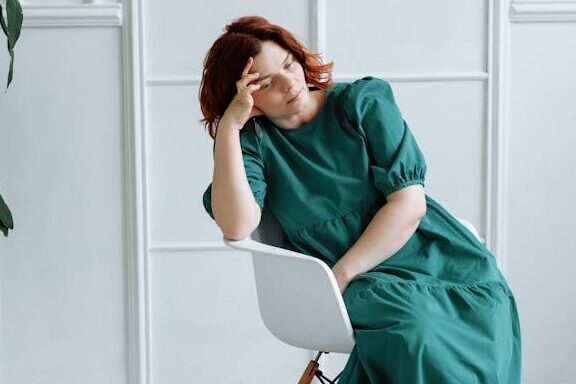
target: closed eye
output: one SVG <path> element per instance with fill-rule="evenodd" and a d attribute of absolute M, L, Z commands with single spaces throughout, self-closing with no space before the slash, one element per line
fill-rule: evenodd
<path fill-rule="evenodd" d="M 273 82 L 272 80 L 272 82 L 264 84 L 261 85 L 260 90 L 265 89 L 267 89 Z M 292 66 L 293 62 L 293 60 L 290 61 L 290 62 L 286 64 L 284 68 L 287 69 Z"/>

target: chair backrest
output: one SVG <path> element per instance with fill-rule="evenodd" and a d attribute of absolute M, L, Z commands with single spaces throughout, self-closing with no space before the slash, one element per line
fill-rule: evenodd
<path fill-rule="evenodd" d="M 255 241 L 265 244 L 278 247 L 282 247 L 284 243 L 284 237 L 283 232 L 280 225 L 275 217 L 266 205 L 263 207 L 260 223 L 256 230 L 253 231 L 250 237 Z"/>
<path fill-rule="evenodd" d="M 310 350 L 343 353 L 350 353 L 355 343 L 353 331 L 345 306 L 336 281 L 329 267 L 317 258 L 282 248 L 284 237 L 281 227 L 271 212 L 265 207 L 262 213 L 260 225 L 252 234 L 250 238 L 226 243 L 235 248 L 251 252 L 260 314 L 267 329 L 277 338 L 290 345 Z"/>

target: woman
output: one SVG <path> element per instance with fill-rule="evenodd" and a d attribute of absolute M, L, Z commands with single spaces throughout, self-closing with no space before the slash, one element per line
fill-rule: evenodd
<path fill-rule="evenodd" d="M 205 123 L 214 141 L 214 178 L 203 195 L 204 208 L 221 228 L 225 238 L 238 239 L 248 236 L 258 225 L 262 209 L 266 204 L 282 226 L 287 241 L 286 248 L 320 258 L 331 267 L 340 288 L 355 332 L 356 343 L 338 383 L 445 383 L 520 383 L 521 343 L 519 319 L 513 294 L 497 266 L 494 255 L 448 211 L 424 192 L 426 162 L 395 101 L 392 89 L 388 82 L 368 76 L 350 83 L 332 83 L 332 64 L 322 64 L 317 55 L 311 54 L 286 30 L 260 17 L 243 17 L 230 24 L 208 52 L 200 90 L 200 101 Z"/>

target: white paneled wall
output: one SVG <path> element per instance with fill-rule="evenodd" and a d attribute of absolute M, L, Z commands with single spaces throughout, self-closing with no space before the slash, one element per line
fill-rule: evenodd
<path fill-rule="evenodd" d="M 417 139 L 428 163 L 426 193 L 442 202 L 446 208 L 471 221 L 480 229 L 485 227 L 485 218 L 486 202 L 484 189 L 487 157 L 485 137 L 486 122 L 485 111 L 486 90 L 484 80 L 456 81 L 426 81 L 398 82 L 392 85 L 399 106 L 403 115 Z"/>
<path fill-rule="evenodd" d="M 200 123 L 198 89 L 204 55 L 229 21 L 244 15 L 261 15 L 291 30 L 304 43 L 335 62 L 335 81 L 352 81 L 367 74 L 390 80 L 401 110 L 421 146 L 428 162 L 427 192 L 455 214 L 475 223 L 508 277 L 518 301 L 523 333 L 523 384 L 575 384 L 576 286 L 571 278 L 576 266 L 576 244 L 572 219 L 576 214 L 576 111 L 572 104 L 576 81 L 576 2 L 468 0 L 415 1 L 347 1 L 303 0 L 287 3 L 264 1 L 96 1 L 69 0 L 56 2 L 26 1 L 24 28 L 16 49 L 15 78 L 7 93 L 0 95 L 0 190 L 12 209 L 16 227 L 8 238 L 0 237 L 0 384 L 128 383 L 132 384 L 295 383 L 313 352 L 290 347 L 272 337 L 259 317 L 249 255 L 225 248 L 218 228 L 205 212 L 200 198 L 212 175 L 212 142 Z M 334 377 L 342 368 L 348 356 L 332 354 L 323 357 L 324 371 Z M 7 79 L 7 53 L 0 50 L 0 85 Z"/>
<path fill-rule="evenodd" d="M 1 297 L 0 362 L 0 384 L 29 384 L 96 383 L 125 384 L 127 380 L 125 245 L 123 170 L 123 117 L 121 55 L 118 7 L 104 9 L 101 26 L 93 24 L 95 14 L 89 9 L 75 6 L 54 12 L 48 7 L 34 7 L 34 19 L 27 19 L 16 48 L 13 82 L 6 93 L 7 63 L 4 35 L 0 34 L 1 48 L 0 57 L 0 189 L 13 214 L 15 227 L 8 238 L 0 237 L 0 293 Z"/>
<path fill-rule="evenodd" d="M 456 72 L 486 72 L 488 16 L 488 1 L 466 1 L 438 0 L 431 2 L 412 0 L 399 2 L 392 0 L 370 0 L 362 2 L 362 6 L 350 1 L 326 1 L 326 49 L 328 56 L 336 62 L 335 68 L 338 75 L 352 73 L 376 73 L 388 77 L 396 75 L 419 74 L 433 72 L 450 72 L 451 76 Z"/>
<path fill-rule="evenodd" d="M 267 331 L 259 315 L 255 287 L 253 281 L 252 264 L 249 254 L 230 251 L 171 251 L 167 252 L 152 252 L 151 257 L 152 291 L 152 307 L 153 383 L 259 383 L 274 382 L 273 377 L 278 378 L 278 382 L 295 383 L 308 361 L 304 351 L 280 342 Z"/>
<path fill-rule="evenodd" d="M 161 85 L 148 87 L 146 108 L 147 124 L 147 155 L 149 187 L 149 228 L 150 240 L 153 244 L 172 242 L 194 242 L 217 239 L 217 234 L 210 224 L 211 217 L 204 217 L 202 203 L 195 201 L 192 197 L 203 193 L 203 182 L 211 177 L 211 171 L 208 159 L 212 156 L 212 140 L 198 127 L 199 105 L 197 99 L 198 85 L 182 86 Z"/>
<path fill-rule="evenodd" d="M 576 17 L 560 22 L 556 18 L 548 20 L 552 11 L 517 15 L 522 22 L 514 23 L 512 29 L 511 59 L 512 63 L 510 109 L 509 193 L 508 261 L 510 280 L 517 293 L 518 306 L 521 311 L 524 341 L 524 375 L 526 384 L 555 383 L 576 383 L 576 304 L 576 235 L 576 112 L 574 97 L 576 90 Z M 576 4 L 572 4 L 573 16 L 576 16 Z"/>

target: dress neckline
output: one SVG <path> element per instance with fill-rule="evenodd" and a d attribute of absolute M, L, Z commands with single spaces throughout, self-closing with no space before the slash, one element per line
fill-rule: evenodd
<path fill-rule="evenodd" d="M 296 128 L 283 128 L 276 125 L 269 119 L 266 116 L 265 120 L 267 124 L 281 132 L 288 134 L 294 134 L 298 132 L 302 132 L 307 131 L 313 128 L 320 119 L 324 112 L 327 104 L 329 95 L 334 87 L 326 88 L 326 91 L 323 97 L 323 101 L 322 105 L 314 118 L 308 122 Z M 312 91 L 319 88 L 312 86 L 307 88 Z"/>

